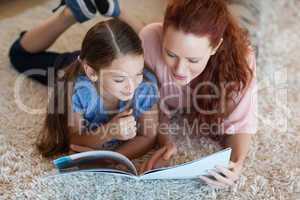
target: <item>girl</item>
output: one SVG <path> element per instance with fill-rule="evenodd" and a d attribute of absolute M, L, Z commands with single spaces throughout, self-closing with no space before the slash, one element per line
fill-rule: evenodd
<path fill-rule="evenodd" d="M 23 73 L 30 71 L 30 77 L 43 84 L 53 86 L 53 91 L 49 104 L 45 127 L 41 134 L 37 145 L 40 152 L 45 156 L 49 156 L 68 151 L 70 147 L 75 151 L 82 151 L 94 149 L 103 149 L 116 147 L 116 151 L 132 159 L 139 157 L 151 149 L 156 139 L 156 126 L 157 120 L 156 103 L 158 99 L 157 82 L 156 77 L 148 69 L 144 68 L 143 52 L 140 40 L 132 28 L 122 21 L 115 19 L 99 23 L 90 29 L 83 40 L 81 51 L 62 54 L 44 51 L 63 31 L 54 26 L 70 11 L 66 8 L 62 13 L 49 19 L 36 28 L 22 35 L 12 46 L 10 52 L 10 58 L 13 65 L 17 70 Z M 36 74 L 34 70 L 46 70 L 47 77 Z M 153 126 L 145 126 L 146 120 Z M 52 69 L 56 73 L 49 73 Z M 40 37 L 43 33 L 45 37 Z"/>

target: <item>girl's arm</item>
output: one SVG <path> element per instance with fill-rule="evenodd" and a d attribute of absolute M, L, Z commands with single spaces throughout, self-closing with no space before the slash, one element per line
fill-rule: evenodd
<path fill-rule="evenodd" d="M 99 128 L 93 132 L 89 132 L 88 130 L 82 131 L 82 123 L 83 119 L 80 113 L 72 113 L 73 125 L 74 126 L 69 127 L 70 144 L 72 145 L 76 145 L 96 149 L 100 146 L 106 142 L 111 140 L 112 139 L 108 133 L 108 129 L 109 127 L 107 125 L 99 126 Z"/>
<path fill-rule="evenodd" d="M 147 153 L 154 145 L 156 141 L 158 122 L 158 110 L 157 105 L 154 105 L 151 110 L 150 110 L 146 112 L 141 116 L 139 120 L 140 128 L 137 136 L 134 138 L 128 141 L 119 147 L 116 151 L 124 155 L 130 159 L 134 159 L 139 157 Z"/>
<path fill-rule="evenodd" d="M 82 118 L 81 114 L 77 113 L 71 113 L 72 118 L 73 126 L 69 128 L 70 139 L 70 143 L 74 148 L 74 145 L 78 147 L 80 146 L 95 149 L 99 149 L 104 143 L 109 141 L 113 139 L 122 140 L 126 141 L 136 136 L 136 123 L 134 118 L 132 115 L 132 110 L 128 110 L 130 111 L 125 111 L 116 115 L 107 123 L 103 125 L 99 125 L 95 130 L 90 131 L 88 130 L 82 131 Z M 72 149 L 76 151 L 76 149 Z"/>

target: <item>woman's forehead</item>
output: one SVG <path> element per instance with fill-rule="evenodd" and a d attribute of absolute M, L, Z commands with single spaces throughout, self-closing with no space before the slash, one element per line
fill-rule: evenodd
<path fill-rule="evenodd" d="M 164 35 L 164 48 L 165 48 L 173 53 L 174 53 L 183 57 L 199 57 L 210 52 L 211 50 L 210 42 L 208 37 L 204 36 L 198 36 L 191 33 L 186 33 L 184 32 L 171 27 L 168 27 L 165 32 Z"/>

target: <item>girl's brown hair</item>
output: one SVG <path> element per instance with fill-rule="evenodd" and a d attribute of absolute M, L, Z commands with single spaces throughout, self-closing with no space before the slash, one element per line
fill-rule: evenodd
<path fill-rule="evenodd" d="M 74 81 L 77 76 L 84 73 L 83 67 L 80 61 L 81 60 L 85 62 L 97 72 L 102 68 L 109 66 L 113 60 L 123 55 L 142 55 L 143 53 L 141 42 L 138 36 L 130 26 L 123 22 L 117 19 L 114 19 L 103 22 L 101 22 L 92 27 L 87 33 L 83 41 L 79 58 L 66 68 L 63 77 L 56 77 L 53 89 L 53 92 L 50 98 L 47 115 L 45 121 L 45 127 L 41 132 L 37 144 L 38 150 L 45 156 L 51 156 L 60 153 L 67 152 L 69 149 L 69 136 L 68 132 L 69 128 L 69 122 L 68 115 L 70 112 L 70 108 L 69 104 L 71 95 L 73 90 Z"/>
<path fill-rule="evenodd" d="M 191 82 L 191 87 L 196 88 L 197 84 L 207 82 L 211 83 L 221 91 L 225 83 L 226 86 L 225 95 L 218 98 L 205 99 L 203 98 L 197 102 L 197 106 L 204 110 L 208 111 L 217 110 L 217 114 L 207 114 L 200 112 L 195 112 L 191 115 L 191 119 L 195 118 L 203 122 L 210 124 L 215 123 L 220 123 L 228 113 L 222 107 L 222 102 L 231 99 L 234 92 L 238 93 L 246 88 L 253 76 L 253 73 L 248 64 L 247 60 L 250 48 L 250 43 L 246 31 L 240 28 L 235 20 L 229 11 L 225 0 L 171 0 L 167 8 L 164 20 L 164 31 L 170 26 L 184 32 L 201 36 L 205 36 L 209 38 L 212 47 L 216 47 L 223 37 L 223 42 L 215 54 L 210 59 L 206 67 L 202 73 Z M 197 89 L 197 95 L 213 95 L 216 93 L 212 89 L 211 85 L 204 85 Z"/>

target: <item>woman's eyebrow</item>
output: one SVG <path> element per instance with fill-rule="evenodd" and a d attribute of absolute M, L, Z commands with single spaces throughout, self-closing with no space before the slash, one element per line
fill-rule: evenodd
<path fill-rule="evenodd" d="M 165 49 L 166 51 L 173 54 L 177 56 L 177 54 L 171 51 L 166 48 Z"/>
<path fill-rule="evenodd" d="M 186 57 L 186 59 L 190 59 L 191 60 L 196 59 L 200 60 L 204 58 L 200 57 Z M 177 54 L 171 51 L 166 48 L 165 49 L 166 51 L 175 55 L 175 56 L 179 56 Z"/>
<path fill-rule="evenodd" d="M 186 57 L 186 59 L 194 60 L 195 59 L 201 60 L 203 58 L 201 57 Z"/>

